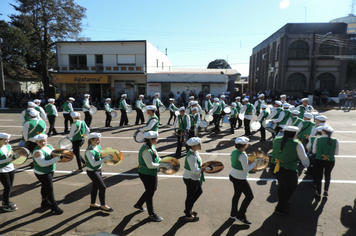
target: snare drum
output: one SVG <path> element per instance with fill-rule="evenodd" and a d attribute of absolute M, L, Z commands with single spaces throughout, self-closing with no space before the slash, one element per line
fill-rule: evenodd
<path fill-rule="evenodd" d="M 159 112 L 162 113 L 166 111 L 166 107 L 164 106 L 160 106 L 159 108 Z"/>
<path fill-rule="evenodd" d="M 205 119 L 208 123 L 209 122 L 213 121 L 213 116 L 209 114 L 207 114 L 205 115 Z"/>
<path fill-rule="evenodd" d="M 142 109 L 142 112 L 145 113 L 147 112 L 147 109 L 145 105 Z"/>
<path fill-rule="evenodd" d="M 223 109 L 223 110 L 225 114 L 230 114 L 231 112 L 231 107 L 227 106 Z"/>
<path fill-rule="evenodd" d="M 97 112 L 97 108 L 96 107 L 92 107 L 89 109 L 89 113 L 92 115 L 96 114 Z"/>
<path fill-rule="evenodd" d="M 270 121 L 265 129 L 270 132 L 274 134 L 276 133 L 276 128 L 278 124 L 279 123 L 273 123 L 273 121 Z"/>
<path fill-rule="evenodd" d="M 240 120 L 244 120 L 244 113 L 239 113 L 238 116 Z"/>
<path fill-rule="evenodd" d="M 203 120 L 201 121 L 200 122 L 199 126 L 203 128 L 207 128 L 209 124 L 207 121 Z"/>
<path fill-rule="evenodd" d="M 136 131 L 133 136 L 134 140 L 138 143 L 140 143 L 144 142 L 144 133 L 140 131 Z"/>
<path fill-rule="evenodd" d="M 117 116 L 117 112 L 113 110 L 112 109 L 111 114 L 112 118 L 116 118 Z"/>
<path fill-rule="evenodd" d="M 131 113 L 133 109 L 131 108 L 133 107 L 127 107 L 126 109 L 126 113 Z"/>
<path fill-rule="evenodd" d="M 250 123 L 250 127 L 252 131 L 258 131 L 261 127 L 261 123 L 258 121 L 254 121 Z"/>
<path fill-rule="evenodd" d="M 71 150 L 72 148 L 72 144 L 71 140 L 67 138 L 64 138 L 60 140 L 59 143 L 59 148 L 62 149 Z"/>

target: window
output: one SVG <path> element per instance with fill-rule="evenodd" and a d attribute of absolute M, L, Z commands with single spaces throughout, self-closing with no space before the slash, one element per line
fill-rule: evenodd
<path fill-rule="evenodd" d="M 136 64 L 135 55 L 117 55 L 117 64 L 120 65 L 134 65 Z"/>
<path fill-rule="evenodd" d="M 329 40 L 325 41 L 321 44 L 319 49 L 319 53 L 321 56 L 326 55 L 338 55 L 339 47 L 338 47 L 336 42 L 334 41 Z"/>
<path fill-rule="evenodd" d="M 290 75 L 287 80 L 286 89 L 288 91 L 301 92 L 305 90 L 306 88 L 306 78 L 303 74 L 299 73 L 294 73 Z"/>
<path fill-rule="evenodd" d="M 157 58 L 156 60 L 156 66 L 158 69 L 159 66 L 159 62 Z"/>
<path fill-rule="evenodd" d="M 70 67 L 73 67 L 75 69 L 81 69 L 87 66 L 87 59 L 86 55 L 69 55 L 69 59 Z"/>
<path fill-rule="evenodd" d="M 203 84 L 202 87 L 202 91 L 204 95 L 211 93 L 210 92 L 210 84 Z"/>
<path fill-rule="evenodd" d="M 95 55 L 95 63 L 98 64 L 103 64 L 103 55 Z"/>
<path fill-rule="evenodd" d="M 330 92 L 334 91 L 335 85 L 335 76 L 330 73 L 323 73 L 317 77 L 317 79 L 315 87 L 317 90 L 319 87 L 320 91 L 324 91 L 325 89 Z"/>
<path fill-rule="evenodd" d="M 280 60 L 279 59 L 280 47 L 280 45 L 279 44 L 278 44 L 276 52 L 276 61 Z"/>
<path fill-rule="evenodd" d="M 309 47 L 308 43 L 302 40 L 297 40 L 290 45 L 288 54 L 288 58 L 291 59 L 304 59 L 308 58 L 309 51 Z"/>

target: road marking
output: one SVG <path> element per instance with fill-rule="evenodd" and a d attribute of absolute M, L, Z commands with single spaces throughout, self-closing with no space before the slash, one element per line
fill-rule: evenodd
<path fill-rule="evenodd" d="M 12 119 L 0 119 L 0 121 L 15 121 Z"/>
<path fill-rule="evenodd" d="M 122 173 L 106 172 L 102 172 L 102 175 L 112 176 L 117 175 L 122 176 L 137 177 L 140 176 L 136 173 Z M 356 184 L 356 180 L 331 180 L 331 183 L 352 184 Z M 223 176 L 205 176 L 205 179 L 225 180 L 229 180 L 229 177 Z M 248 180 L 253 181 L 277 181 L 277 179 L 261 178 L 247 178 Z M 183 178 L 183 176 L 181 175 L 164 175 L 158 174 L 158 177 L 165 178 Z M 67 171 L 55 170 L 55 173 L 66 174 L 72 174 L 72 171 Z M 24 169 L 15 169 L 16 171 L 21 172 L 32 172 L 35 170 L 31 169 L 32 170 Z M 298 180 L 299 183 L 304 182 L 313 182 L 313 180 L 309 180 L 299 179 Z M 84 171 L 78 174 L 86 174 L 85 170 Z M 325 182 L 324 179 L 323 182 Z"/>

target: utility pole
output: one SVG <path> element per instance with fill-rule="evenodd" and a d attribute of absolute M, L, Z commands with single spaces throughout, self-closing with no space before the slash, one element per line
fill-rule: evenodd
<path fill-rule="evenodd" d="M 2 52 L 1 48 L 2 46 L 3 40 L 4 39 L 0 38 L 0 90 L 1 104 L 1 108 L 5 108 L 6 95 L 5 92 L 5 85 L 3 69 L 2 58 Z"/>

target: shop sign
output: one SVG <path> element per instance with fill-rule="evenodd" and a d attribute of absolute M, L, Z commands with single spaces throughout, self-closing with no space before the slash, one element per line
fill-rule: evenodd
<path fill-rule="evenodd" d="M 79 75 L 54 75 L 54 78 L 53 76 L 54 83 L 74 83 L 93 84 L 104 84 L 108 83 L 108 76 L 106 75 L 83 75 L 77 74 Z"/>

